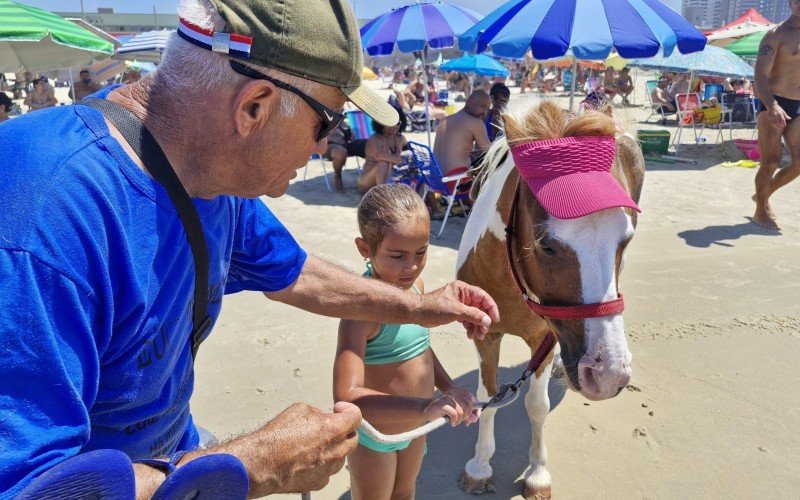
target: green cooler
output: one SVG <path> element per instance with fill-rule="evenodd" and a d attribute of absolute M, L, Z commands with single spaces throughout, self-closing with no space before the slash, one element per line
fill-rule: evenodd
<path fill-rule="evenodd" d="M 640 144 L 643 154 L 653 153 L 666 154 L 668 151 L 670 140 L 670 135 L 669 131 L 663 130 L 639 130 L 637 133 L 637 139 Z"/>

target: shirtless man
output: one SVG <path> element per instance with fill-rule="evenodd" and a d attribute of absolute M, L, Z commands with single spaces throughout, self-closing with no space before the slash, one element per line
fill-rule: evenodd
<path fill-rule="evenodd" d="M 485 91 L 477 90 L 469 96 L 463 109 L 443 120 L 437 129 L 434 145 L 434 154 L 444 176 L 451 174 L 456 169 L 468 169 L 471 163 L 471 155 L 475 151 L 481 151 L 488 147 L 490 143 L 487 133 L 485 122 L 491 103 L 489 95 Z"/>
<path fill-rule="evenodd" d="M 756 192 L 752 199 L 757 203 L 753 221 L 766 229 L 779 231 L 774 212 L 769 203 L 769 198 L 774 192 L 800 175 L 800 97 L 800 0 L 788 0 L 792 14 L 788 19 L 768 32 L 761 42 L 755 70 L 755 87 L 762 104 L 758 116 L 759 146 L 762 154 L 761 165 L 755 179 Z M 782 156 L 781 137 L 785 140 L 791 156 L 791 164 L 775 174 Z"/>

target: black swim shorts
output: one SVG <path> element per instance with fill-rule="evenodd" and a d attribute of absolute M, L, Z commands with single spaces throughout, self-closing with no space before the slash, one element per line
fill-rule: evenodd
<path fill-rule="evenodd" d="M 776 101 L 789 117 L 789 120 L 791 120 L 799 115 L 800 115 L 800 100 L 790 99 L 775 95 L 774 97 Z M 767 109 L 762 102 L 759 107 L 759 112 L 768 110 Z"/>

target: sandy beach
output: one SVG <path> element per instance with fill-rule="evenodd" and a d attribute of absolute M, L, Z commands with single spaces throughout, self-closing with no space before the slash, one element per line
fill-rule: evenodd
<path fill-rule="evenodd" d="M 729 142 L 713 144 L 716 130 L 706 132 L 707 144 L 695 145 L 690 131 L 684 135 L 683 155 L 696 163 L 648 163 L 638 229 L 629 250 L 620 285 L 628 304 L 625 317 L 633 359 L 633 377 L 629 388 L 612 400 L 592 403 L 552 382 L 551 395 L 554 406 L 544 428 L 554 497 L 562 499 L 607 498 L 800 498 L 800 394 L 795 364 L 800 357 L 800 215 L 797 209 L 800 180 L 777 192 L 772 199 L 783 232 L 766 232 L 751 222 L 754 169 L 721 167 L 720 162 L 744 158 Z M 192 409 L 196 422 L 223 438 L 259 427 L 293 402 L 301 401 L 326 410 L 332 409 L 331 375 L 338 320 L 310 314 L 267 300 L 259 293 L 243 293 L 226 297 L 218 326 L 200 350 Z M 357 192 L 355 162 L 352 158 L 345 172 L 346 193 L 327 191 L 319 162 L 311 162 L 306 182 L 301 171 L 283 198 L 264 200 L 309 252 L 361 274 L 364 265 L 355 248 Z M 418 482 L 418 498 L 454 499 L 467 497 L 457 485 L 464 463 L 471 458 L 478 427 L 441 429 L 429 435 L 429 449 Z M 520 498 L 530 439 L 530 425 L 521 402 L 498 412 L 496 430 L 497 451 L 492 461 L 497 492 L 490 498 Z M 460 325 L 449 325 L 432 331 L 432 345 L 451 375 L 471 390 L 476 389 L 476 356 Z M 458 242 L 466 220 L 451 219 L 442 239 L 433 240 L 424 277 L 428 290 L 454 279 Z M 501 357 L 500 381 L 516 379 L 529 353 L 519 338 L 505 341 Z M 627 131 L 665 128 L 641 122 L 647 117 L 640 73 L 638 107 L 615 108 L 615 117 Z M 314 499 L 348 499 L 348 474 L 342 469 Z M 536 101 L 513 90 L 512 101 Z M 733 131 L 735 137 L 751 138 L 751 129 Z M 409 135 L 423 142 L 424 134 Z M 567 98 L 554 97 L 566 107 Z"/>

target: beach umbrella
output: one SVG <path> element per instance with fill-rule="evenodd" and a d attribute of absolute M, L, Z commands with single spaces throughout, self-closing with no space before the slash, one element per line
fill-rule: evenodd
<path fill-rule="evenodd" d="M 423 65 L 424 57 L 429 49 L 439 50 L 453 47 L 457 36 L 467 30 L 482 17 L 470 9 L 442 3 L 416 3 L 395 9 L 376 17 L 363 26 L 360 30 L 362 45 L 370 56 L 388 56 L 396 50 L 405 53 L 420 53 L 418 58 Z M 427 78 L 427 71 L 422 70 L 422 74 L 425 94 L 425 109 L 428 146 L 431 144 L 430 134 L 429 101 Z"/>
<path fill-rule="evenodd" d="M 6 0 L 0 0 L 0 72 L 15 72 L 25 69 L 32 71 L 45 71 L 90 65 L 93 61 L 110 56 L 115 48 L 111 43 L 51 12 Z"/>
<path fill-rule="evenodd" d="M 362 45 L 370 56 L 384 56 L 392 54 L 395 50 L 405 53 L 423 51 L 428 48 L 436 50 L 454 47 L 456 37 L 472 27 L 482 16 L 472 10 L 458 6 L 440 3 L 416 3 L 395 9 L 374 18 L 361 28 Z"/>
<path fill-rule="evenodd" d="M 441 70 L 465 73 L 473 73 L 485 76 L 508 76 L 510 71 L 497 61 L 488 56 L 482 55 L 465 54 L 464 56 L 446 62 L 441 65 Z"/>
<path fill-rule="evenodd" d="M 759 51 L 760 44 L 767 32 L 759 32 L 747 36 L 736 41 L 725 47 L 725 49 L 741 57 L 749 57 L 756 56 Z"/>
<path fill-rule="evenodd" d="M 162 55 L 166 48 L 171 34 L 175 33 L 175 30 L 159 30 L 145 32 L 137 35 L 125 42 L 117 50 L 113 57 L 119 60 L 139 61 L 144 62 L 160 63 Z"/>
<path fill-rule="evenodd" d="M 669 56 L 677 46 L 679 52 L 688 53 L 702 50 L 706 43 L 705 36 L 681 16 L 658 0 L 509 0 L 459 37 L 459 49 L 478 54 L 488 49 L 500 57 L 521 58 L 530 49 L 535 59 L 544 60 L 572 54 L 578 59 L 605 60 L 614 48 L 622 58 L 651 57 L 660 52 Z M 571 95 L 570 108 L 574 99 Z"/>
<path fill-rule="evenodd" d="M 606 67 L 611 67 L 618 71 L 622 70 L 624 68 L 628 65 L 628 60 L 622 57 L 618 54 L 613 54 L 607 58 L 604 62 Z"/>
<path fill-rule="evenodd" d="M 629 61 L 628 66 L 644 68 L 655 70 L 684 73 L 690 73 L 707 76 L 732 77 L 740 77 L 753 78 L 754 70 L 751 65 L 725 48 L 708 45 L 703 51 L 690 54 L 684 54 L 674 53 L 668 57 L 658 56 L 646 59 L 638 59 Z"/>

